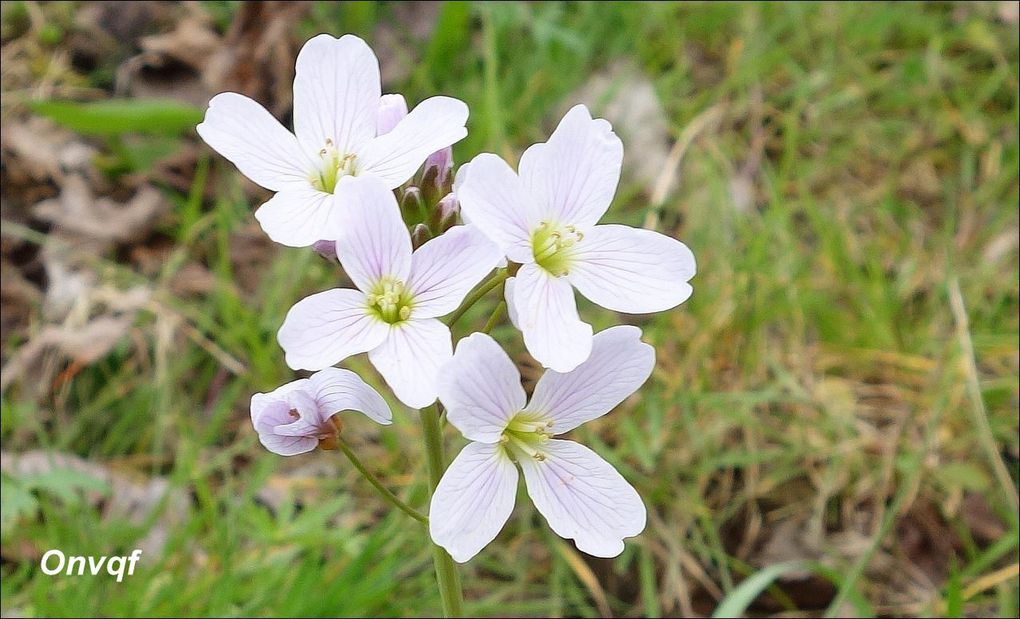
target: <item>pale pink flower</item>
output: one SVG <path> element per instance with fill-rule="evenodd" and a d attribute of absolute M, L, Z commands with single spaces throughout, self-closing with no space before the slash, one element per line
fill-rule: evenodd
<path fill-rule="evenodd" d="M 337 39 L 323 33 L 307 41 L 297 57 L 294 87 L 294 133 L 289 132 L 258 103 L 238 93 L 222 93 L 212 98 L 204 122 L 196 127 L 200 136 L 251 180 L 277 194 L 255 212 L 255 216 L 272 240 L 294 247 L 309 246 L 320 240 L 336 240 L 322 235 L 342 229 L 346 216 L 332 198 L 344 176 L 374 176 L 392 190 L 410 179 L 429 155 L 466 137 L 467 106 L 457 99 L 441 96 L 428 98 L 408 113 L 402 95 L 381 95 L 378 59 L 363 40 L 350 34 Z"/>
<path fill-rule="evenodd" d="M 435 401 L 438 370 L 452 355 L 450 329 L 437 319 L 455 310 L 466 295 L 496 264 L 501 257 L 498 248 L 473 226 L 455 226 L 442 235 L 427 242 L 412 253 L 411 240 L 392 192 L 374 177 L 346 177 L 339 181 L 338 200 L 346 200 L 347 222 L 337 241 L 338 259 L 358 289 L 334 289 L 309 296 L 290 309 L 277 336 L 291 368 L 315 370 L 333 365 L 352 355 L 365 352 L 398 398 L 407 405 L 419 409 Z"/>
<path fill-rule="evenodd" d="M 471 441 L 448 467 L 431 501 L 429 518 L 431 537 L 461 563 L 470 559 L 497 536 L 513 509 L 518 481 L 518 465 L 523 473 L 529 497 L 559 536 L 574 540 L 580 550 L 598 557 L 614 557 L 624 550 L 623 539 L 637 535 L 645 528 L 646 510 L 638 494 L 612 466 L 588 448 L 572 441 L 552 438 L 609 412 L 647 380 L 654 366 L 654 349 L 640 341 L 641 331 L 634 326 L 617 326 L 594 335 L 591 356 L 568 374 L 548 370 L 539 381 L 528 403 L 516 367 L 507 355 L 489 335 L 477 333 L 461 340 L 453 357 L 440 374 L 439 398 L 447 409 L 447 419 Z"/>
<path fill-rule="evenodd" d="M 464 220 L 477 226 L 499 245 L 511 261 L 522 264 L 515 277 L 506 282 L 506 298 L 511 317 L 522 332 L 527 349 L 544 366 L 564 373 L 588 358 L 592 343 L 592 327 L 579 318 L 572 288 L 602 307 L 625 313 L 645 313 L 665 310 L 684 302 L 693 292 L 688 282 L 697 271 L 694 256 L 683 243 L 653 231 L 618 225 L 596 225 L 610 205 L 619 180 L 623 153 L 622 143 L 604 119 L 592 119 L 586 107 L 578 104 L 567 113 L 547 142 L 533 145 L 522 154 L 517 174 L 495 154 L 480 154 L 458 172 L 455 188 Z"/>
<path fill-rule="evenodd" d="M 329 448 L 334 442 L 340 427 L 333 417 L 341 412 L 351 410 L 362 413 L 377 423 L 387 425 L 392 422 L 391 411 L 381 396 L 353 372 L 336 368 L 327 368 L 307 378 L 290 382 L 268 393 L 257 393 L 252 396 L 250 409 L 252 422 L 263 445 L 269 450 L 280 455 L 289 456 L 307 452 L 322 444 Z"/>

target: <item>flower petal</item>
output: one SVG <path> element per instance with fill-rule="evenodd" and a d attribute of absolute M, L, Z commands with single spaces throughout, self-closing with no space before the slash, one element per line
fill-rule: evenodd
<path fill-rule="evenodd" d="M 539 380 L 526 410 L 542 414 L 554 420 L 553 432 L 561 434 L 609 412 L 644 383 L 650 375 L 655 361 L 654 349 L 640 340 L 642 330 L 633 326 L 616 326 L 594 335 L 591 356 L 572 371 L 564 374 L 549 369 Z"/>
<path fill-rule="evenodd" d="M 447 418 L 467 439 L 484 443 L 496 443 L 512 417 L 524 407 L 526 399 L 519 372 L 505 351 L 487 334 L 475 333 L 460 340 L 451 361 L 444 366 L 439 377 L 439 398 L 447 410 Z"/>
<path fill-rule="evenodd" d="M 560 224 L 586 227 L 594 225 L 608 209 L 619 182 L 623 155 L 623 145 L 608 122 L 602 119 L 593 119 L 585 105 L 577 105 L 567 112 L 547 142 L 533 145 L 523 153 L 519 166 L 520 177 L 543 210 L 542 215 Z"/>
<path fill-rule="evenodd" d="M 475 226 L 462 226 L 452 227 L 441 235 L 427 242 L 413 253 L 408 285 L 413 295 L 413 317 L 418 318 L 431 318 L 445 315 L 456 309 L 469 291 L 487 274 L 492 271 L 502 256 L 497 246 Z"/>
<path fill-rule="evenodd" d="M 279 455 L 288 456 L 295 455 L 313 450 L 318 444 L 317 438 L 310 436 L 289 436 L 278 434 L 275 429 L 295 421 L 290 414 L 291 407 L 286 400 L 260 393 L 253 396 L 251 409 L 253 424 L 259 436 L 260 441 L 266 449 Z"/>
<path fill-rule="evenodd" d="M 452 356 L 451 332 L 446 325 L 435 319 L 403 321 L 389 326 L 388 336 L 380 346 L 370 351 L 369 358 L 399 400 L 410 407 L 420 409 L 434 402 L 437 396 L 437 383 L 440 369 Z"/>
<path fill-rule="evenodd" d="M 292 247 L 304 247 L 312 245 L 321 240 L 333 241 L 339 229 L 337 223 L 338 211 L 333 195 L 318 191 L 307 183 L 303 186 L 284 189 L 256 210 L 255 217 L 268 236 L 275 242 Z"/>
<path fill-rule="evenodd" d="M 412 248 L 410 236 L 401 217 L 399 208 L 392 192 L 376 178 L 366 177 L 341 177 L 336 189 L 337 206 L 343 213 L 344 224 L 338 236 L 337 254 L 344 269 L 358 287 L 367 293 L 382 277 L 389 276 L 405 282 L 410 269 Z"/>
<path fill-rule="evenodd" d="M 376 135 L 382 135 L 391 131 L 408 113 L 406 101 L 402 94 L 386 94 L 381 97 L 377 120 L 377 130 Z"/>
<path fill-rule="evenodd" d="M 355 152 L 357 147 L 375 137 L 381 96 L 378 59 L 362 39 L 352 35 L 344 35 L 338 39 L 326 34 L 320 34 L 307 41 L 298 54 L 293 88 L 295 133 L 302 147 L 309 153 L 316 153 L 325 146 L 328 138 L 341 154 Z"/>
<path fill-rule="evenodd" d="M 532 262 L 531 231 L 538 223 L 535 202 L 514 171 L 499 157 L 490 153 L 484 153 L 477 156 L 466 166 L 462 166 L 456 175 L 455 190 L 465 221 L 478 226 L 512 260 L 523 263 Z M 470 175 L 464 170 L 470 165 Z"/>
<path fill-rule="evenodd" d="M 681 242 L 657 232 L 620 225 L 601 225 L 591 228 L 575 248 L 568 278 L 578 291 L 594 303 L 611 310 L 628 313 L 646 313 L 667 310 L 683 302 L 691 296 L 693 288 L 687 283 L 696 273 L 696 263 L 692 252 Z"/>
<path fill-rule="evenodd" d="M 383 180 L 389 189 L 396 188 L 412 177 L 429 155 L 462 139 L 468 134 L 465 126 L 468 115 L 468 108 L 461 100 L 438 95 L 421 102 L 389 132 L 374 139 L 357 149 L 359 173 L 371 174 Z"/>
<path fill-rule="evenodd" d="M 504 297 L 506 304 L 508 317 L 511 323 L 516 329 L 521 330 L 514 300 L 514 289 L 516 281 L 516 277 L 509 277 L 504 284 Z"/>
<path fill-rule="evenodd" d="M 368 313 L 364 293 L 349 289 L 332 289 L 303 298 L 289 310 L 276 338 L 286 353 L 286 363 L 293 369 L 319 370 L 332 365 L 352 355 L 368 351 L 380 345 L 386 337 L 389 326 Z"/>
<path fill-rule="evenodd" d="M 508 519 L 514 506 L 518 476 L 517 468 L 498 445 L 471 442 L 467 445 L 448 467 L 436 489 L 431 501 L 429 513 L 429 528 L 433 541 L 444 548 L 457 561 L 464 564 L 496 537 Z"/>
<path fill-rule="evenodd" d="M 590 325 L 581 321 L 578 314 L 572 288 L 566 277 L 554 277 L 536 264 L 525 264 L 518 271 L 513 289 L 513 301 L 517 316 L 517 321 L 529 353 L 545 367 L 567 373 L 589 357 L 592 344 L 592 329 Z"/>
<path fill-rule="evenodd" d="M 550 440 L 541 447 L 545 460 L 525 458 L 519 460 L 529 495 L 550 526 L 559 536 L 574 540 L 578 549 L 593 556 L 609 558 L 619 555 L 624 549 L 623 539 L 637 535 L 645 528 L 646 510 L 636 491 L 613 467 L 590 449 L 572 441 Z"/>
<path fill-rule="evenodd" d="M 392 424 L 392 414 L 389 407 L 379 393 L 352 371 L 330 367 L 322 370 L 309 377 L 309 389 L 313 393 L 323 419 L 327 419 L 336 413 L 349 410 L 360 412 L 377 423 L 387 425 Z"/>
<path fill-rule="evenodd" d="M 295 136 L 285 128 L 262 106 L 248 97 L 235 93 L 220 93 L 211 99 L 203 122 L 196 127 L 198 133 L 208 145 L 234 164 L 241 173 L 264 188 L 276 191 L 301 186 L 310 186 L 310 177 L 315 165 L 301 149 Z"/>

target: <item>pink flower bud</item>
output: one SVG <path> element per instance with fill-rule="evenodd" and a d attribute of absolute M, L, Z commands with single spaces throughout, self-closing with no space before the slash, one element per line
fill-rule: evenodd
<path fill-rule="evenodd" d="M 386 94 L 381 97 L 377 120 L 377 135 L 382 135 L 390 132 L 408 113 L 407 103 L 401 94 Z"/>

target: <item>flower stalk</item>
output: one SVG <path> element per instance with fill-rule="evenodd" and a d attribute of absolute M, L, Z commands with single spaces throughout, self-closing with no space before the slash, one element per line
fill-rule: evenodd
<path fill-rule="evenodd" d="M 459 575 L 454 561 L 445 549 L 432 542 L 433 550 L 433 560 L 442 601 L 444 617 L 463 617 L 463 597 Z M 434 493 L 445 470 L 445 463 L 439 405 L 435 404 L 420 411 L 429 477 L 430 494 Z"/>
<path fill-rule="evenodd" d="M 401 500 L 381 483 L 381 482 L 372 472 L 367 469 L 344 439 L 338 435 L 335 444 L 337 449 L 342 452 L 359 472 L 375 489 L 383 499 L 421 523 L 427 526 L 428 518 Z"/>

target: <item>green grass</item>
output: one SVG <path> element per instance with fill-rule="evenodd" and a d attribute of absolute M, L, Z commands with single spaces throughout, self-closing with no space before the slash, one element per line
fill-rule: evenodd
<path fill-rule="evenodd" d="M 389 23 L 418 61 L 403 83 L 384 85 L 416 102 L 436 92 L 460 97 L 470 105 L 469 136 L 454 149 L 459 162 L 487 150 L 514 160 L 527 145 L 545 139 L 576 92 L 593 76 L 625 57 L 650 77 L 668 118 L 670 143 L 711 114 L 682 157 L 677 190 L 655 205 L 643 183 L 625 177 L 607 222 L 650 223 L 690 245 L 700 263 L 693 298 L 675 311 L 630 318 L 657 348 L 657 368 L 639 397 L 574 433 L 622 471 L 651 508 L 648 529 L 615 561 L 584 561 L 570 543 L 559 544 L 529 502 L 521 499 L 504 532 L 461 572 L 470 614 L 561 616 L 709 614 L 723 598 L 735 609 L 750 603 L 740 582 L 761 569 L 762 548 L 784 523 L 795 523 L 789 544 L 812 548 L 774 561 L 803 560 L 822 565 L 848 609 L 894 615 L 1016 613 L 1017 577 L 1001 570 L 1017 563 L 1018 511 L 995 474 L 991 460 L 1002 458 L 1016 484 L 1018 444 L 1018 78 L 1017 26 L 1000 21 L 997 4 L 446 4 L 432 39 L 416 43 L 395 24 L 392 5 L 323 3 L 312 8 L 295 39 L 319 32 L 372 34 Z M 440 610 L 424 530 L 400 513 L 390 513 L 339 455 L 326 453 L 286 461 L 260 449 L 248 421 L 248 397 L 292 379 L 274 335 L 291 303 L 337 282 L 337 270 L 309 251 L 263 248 L 254 267 L 237 259 L 259 233 L 236 172 L 220 159 L 201 159 L 190 195 L 167 190 L 176 207 L 163 232 L 174 245 L 159 274 L 151 278 L 106 255 L 96 261 L 103 280 L 123 287 L 140 281 L 154 287 L 154 305 L 109 355 L 36 399 L 38 386 L 27 377 L 2 394 L 2 434 L 5 453 L 45 447 L 77 454 L 135 474 L 164 474 L 188 500 L 143 523 L 108 516 L 74 489 L 27 487 L 35 506 L 3 532 L 2 607 L 29 615 L 431 615 Z M 395 425 L 380 429 L 352 419 L 349 440 L 398 494 L 423 509 L 427 490 L 418 424 L 393 399 Z M 121 584 L 103 578 L 43 576 L 37 557 L 51 547 L 75 554 L 127 554 L 153 526 L 166 528 L 167 547 Z M 1006 528 L 998 540 L 982 541 L 960 504 L 971 492 L 981 497 Z M 194 261 L 209 267 L 217 283 L 204 295 L 177 298 L 169 286 L 180 269 Z M 737 209 L 731 185 L 754 160 L 751 204 Z M 765 610 L 794 610 L 800 598 L 778 583 Z M 268 484 L 300 498 L 271 510 L 257 495 Z M 622 319 L 582 302 L 581 313 L 600 330 Z M 991 450 L 975 428 L 974 378 L 992 439 Z M 26 491 L 25 481 L 4 477 L 4 510 Z M 927 586 L 916 574 L 925 556 L 945 571 Z M 965 334 L 950 302 L 957 281 L 969 323 Z M 520 337 L 500 326 L 494 334 L 524 361 Z M 467 316 L 478 330 L 487 316 L 483 308 Z M 764 589 L 781 568 L 774 568 L 753 583 Z M 232 6 L 216 4 L 216 15 L 228 21 Z M 346 364 L 374 378 L 367 361 Z M 448 428 L 448 450 L 464 443 Z M 643 157 L 624 141 L 627 161 Z M 802 611 L 825 613 L 826 600 Z"/>

